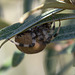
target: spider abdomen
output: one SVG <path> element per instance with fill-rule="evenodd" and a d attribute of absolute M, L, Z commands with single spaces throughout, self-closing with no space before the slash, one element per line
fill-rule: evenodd
<path fill-rule="evenodd" d="M 19 50 L 23 52 L 28 54 L 32 54 L 37 53 L 41 51 L 45 48 L 46 45 L 42 43 L 44 42 L 40 41 L 39 42 L 36 38 L 36 42 L 34 46 L 32 47 L 24 47 L 25 44 L 30 45 L 32 44 L 32 37 L 30 33 L 24 33 L 23 35 L 19 36 L 17 35 L 15 38 L 15 42 L 19 43 L 19 45 L 16 45 Z M 21 45 L 23 46 L 20 46 Z"/>

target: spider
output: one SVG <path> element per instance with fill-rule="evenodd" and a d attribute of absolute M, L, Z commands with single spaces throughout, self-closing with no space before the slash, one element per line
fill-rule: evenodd
<path fill-rule="evenodd" d="M 54 35 L 55 25 L 55 21 L 49 23 L 45 23 L 39 26 L 37 26 L 26 31 L 16 35 L 15 40 L 16 41 L 9 40 L 16 45 L 18 49 L 25 53 L 30 54 L 38 53 L 39 52 L 43 50 L 46 46 L 46 44 L 50 43 L 51 40 L 55 38 L 58 34 L 60 29 L 60 26 L 61 24 L 59 19 L 59 26 L 57 31 Z"/>

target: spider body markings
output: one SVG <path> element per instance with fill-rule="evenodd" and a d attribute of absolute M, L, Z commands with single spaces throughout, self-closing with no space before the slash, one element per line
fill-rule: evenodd
<path fill-rule="evenodd" d="M 16 45 L 18 49 L 25 53 L 30 54 L 38 53 L 39 52 L 43 50 L 46 46 L 46 44 L 50 43 L 51 40 L 55 38 L 58 34 L 60 29 L 60 26 L 61 24 L 59 20 L 59 26 L 57 31 L 54 35 L 55 25 L 55 21 L 53 22 L 47 23 L 40 25 L 42 26 L 37 26 L 28 30 L 27 31 L 16 35 L 15 40 L 16 41 L 9 40 Z"/>

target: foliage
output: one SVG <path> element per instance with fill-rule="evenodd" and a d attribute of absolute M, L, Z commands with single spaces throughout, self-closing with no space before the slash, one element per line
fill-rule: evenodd
<path fill-rule="evenodd" d="M 5 40 L 2 44 L 1 46 L 7 42 L 8 40 L 9 39 L 20 33 L 29 29 L 30 28 L 38 26 L 43 24 L 47 22 L 57 21 L 62 20 L 60 21 L 70 19 L 75 19 L 75 13 L 62 13 L 62 14 L 60 13 L 66 9 L 69 9 L 74 10 L 75 9 L 75 5 L 73 5 L 70 3 L 62 3 L 54 1 L 55 2 L 51 2 L 47 3 L 47 1 L 40 9 L 55 8 L 55 9 L 50 10 L 43 13 L 37 16 L 32 19 L 28 18 L 23 20 L 25 21 L 23 23 L 19 22 L 4 28 L 0 30 L 0 40 L 6 39 Z M 75 38 L 75 25 L 69 25 L 65 26 L 62 26 L 60 29 L 59 35 L 53 40 L 50 42 L 53 42 L 65 40 Z M 14 67 L 18 66 L 23 59 L 24 57 L 24 53 L 14 53 L 13 59 L 12 62 L 12 66 Z M 52 67 L 47 65 L 48 70 L 51 69 L 51 68 Z M 53 62 L 48 61 L 47 64 L 51 64 Z M 52 59 L 51 60 L 51 61 L 55 59 L 54 58 Z M 31 13 L 29 12 L 31 11 L 27 12 L 27 13 Z M 65 48 L 64 52 L 66 50 Z M 52 70 L 55 71 L 55 69 Z M 57 29 L 56 27 L 56 29 L 55 32 Z M 51 63 L 48 63 L 49 62 Z"/>

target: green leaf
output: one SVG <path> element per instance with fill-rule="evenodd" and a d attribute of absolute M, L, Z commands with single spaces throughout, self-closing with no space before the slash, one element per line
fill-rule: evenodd
<path fill-rule="evenodd" d="M 38 22 L 54 14 L 62 10 L 63 9 L 55 9 L 51 11 L 49 11 L 44 13 L 39 16 L 38 16 L 35 18 L 28 21 L 29 20 L 25 20 L 25 22 L 23 24 L 17 23 L 8 27 L 4 28 L 5 29 L 0 30 L 0 40 L 4 39 L 8 39 L 21 32 L 24 31 L 24 30 L 30 28 L 28 27 L 32 27 L 32 25 L 36 24 Z"/>
<path fill-rule="evenodd" d="M 64 20 L 71 19 L 75 19 L 75 14 L 71 13 L 66 13 L 68 14 L 63 13 L 61 14 L 56 14 L 48 17 L 42 20 L 35 24 L 34 23 L 35 27 L 37 24 L 37 26 L 47 22 L 51 22 L 55 20 L 55 21 Z"/>
<path fill-rule="evenodd" d="M 16 52 L 15 52 L 13 56 L 12 62 L 12 66 L 15 67 L 19 65 L 23 59 L 25 54 L 24 53 Z"/>
<path fill-rule="evenodd" d="M 43 8 L 43 9 L 50 8 L 57 8 L 64 9 L 68 9 L 75 10 L 75 5 L 67 3 L 60 2 L 54 1 L 56 2 L 46 2 Z"/>
<path fill-rule="evenodd" d="M 69 39 L 75 38 L 75 34 L 74 36 L 75 32 L 74 34 L 75 30 L 75 25 L 68 25 L 67 27 L 65 26 L 66 27 L 61 27 L 59 34 L 52 42 L 57 41 L 59 41 Z M 53 16 L 50 16 L 44 19 L 33 25 L 34 26 L 40 25 L 44 23 L 49 22 L 56 20 L 56 21 L 60 19 L 62 20 L 66 19 L 70 19 L 75 18 L 75 14 L 57 14 Z M 13 33 L 15 29 L 16 30 L 21 24 L 19 23 L 17 23 L 13 25 L 8 27 L 9 28 L 6 28 L 2 31 L 1 32 L 2 36 L 1 34 L 1 38 L 5 38 L 9 36 L 9 34 L 12 35 L 10 33 Z M 3 42 L 0 47 L 6 42 L 9 40 L 7 40 Z M 6 32 L 7 30 L 7 34 Z M 56 30 L 57 30 L 57 29 L 56 28 Z M 6 31 L 5 32 L 5 30 L 6 30 Z M 10 31 L 11 32 L 9 32 L 9 31 Z M 67 35 L 67 33 L 68 33 L 68 34 Z M 71 35 L 71 36 L 70 37 L 70 35 Z"/>
<path fill-rule="evenodd" d="M 62 27 L 60 29 L 59 35 L 53 40 L 52 41 L 52 42 L 64 40 L 75 38 L 75 25 L 70 25 Z M 54 20 L 59 20 L 60 19 L 62 20 L 66 19 L 70 19 L 75 18 L 75 14 L 57 14 L 53 16 L 50 16 L 44 19 L 33 25 L 34 26 L 40 25 L 46 22 L 50 22 Z M 12 32 L 13 34 L 14 30 L 15 30 L 22 24 L 19 23 L 17 23 L 13 25 L 8 27 L 9 28 L 5 28 L 3 31 L 2 30 L 0 34 L 2 34 L 0 37 L 3 38 L 5 38 L 9 36 L 10 33 L 10 36 Z M 6 42 L 9 40 L 7 40 L 3 42 L 0 47 Z M 6 32 L 7 30 L 7 34 Z M 56 30 L 57 30 L 57 29 L 56 28 Z M 10 32 L 9 33 L 9 31 L 10 31 Z"/>
<path fill-rule="evenodd" d="M 68 73 L 68 69 L 69 71 L 71 67 L 72 69 L 73 60 L 70 61 L 66 64 L 65 64 L 61 70 L 56 74 L 59 75 L 72 75 Z"/>
<path fill-rule="evenodd" d="M 57 53 L 55 50 L 50 48 L 51 49 L 47 49 L 47 53 L 45 59 L 45 63 L 47 75 L 56 75 L 56 68 L 58 60 L 58 56 L 56 55 Z"/>
<path fill-rule="evenodd" d="M 60 30 L 59 35 L 53 40 L 52 41 L 52 42 L 65 40 L 71 39 L 75 38 L 75 25 L 69 25 L 67 26 L 61 27 Z M 57 27 L 56 31 L 58 29 Z"/>
<path fill-rule="evenodd" d="M 74 57 L 74 61 L 73 63 L 73 58 L 69 56 L 73 56 L 69 54 L 66 54 L 68 52 L 69 53 L 73 51 L 73 49 L 75 49 L 74 45 L 75 47 L 75 44 L 72 44 L 72 45 L 64 49 L 66 51 L 62 52 L 57 52 L 53 49 L 52 48 L 55 48 L 51 46 L 51 47 L 49 45 L 48 50 L 46 47 L 47 51 L 47 54 L 45 59 L 46 71 L 47 69 L 46 73 L 47 71 L 47 75 L 64 75 L 68 75 L 68 71 L 70 71 L 72 67 L 73 64 L 75 64 L 75 59 Z M 57 70 L 56 69 L 58 63 L 59 61 L 60 68 Z M 58 71 L 57 74 L 56 73 L 56 70 L 57 72 L 59 69 L 59 73 Z M 66 59 L 64 61 L 61 59 Z M 65 54 L 63 54 L 64 52 Z M 62 51 L 63 51 L 63 50 L 62 49 Z M 71 60 L 71 58 L 72 58 L 72 59 Z M 70 60 L 69 61 L 69 59 L 70 59 Z M 67 60 L 67 61 L 66 62 L 66 60 Z M 70 73 L 70 75 L 71 75 L 71 74 Z M 74 51 L 75 51 L 75 50 L 74 50 Z"/>
<path fill-rule="evenodd" d="M 20 23 L 16 23 L 12 25 L 4 28 L 0 30 L 0 35 L 1 39 L 5 39 L 7 37 L 12 33 L 18 28 L 22 25 Z M 12 37 L 12 36 L 11 35 L 11 37 Z"/>
<path fill-rule="evenodd" d="M 65 55 L 69 54 L 72 54 L 73 56 L 73 67 L 75 67 L 75 43 L 72 44 L 66 48 L 64 49 L 60 52 L 57 54 L 67 54 Z"/>

